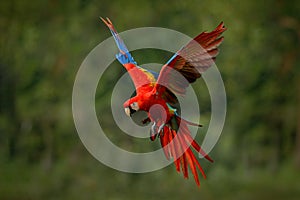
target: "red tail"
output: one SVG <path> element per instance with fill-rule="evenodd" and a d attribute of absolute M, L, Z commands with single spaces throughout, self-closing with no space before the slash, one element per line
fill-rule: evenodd
<path fill-rule="evenodd" d="M 177 122 L 180 126 L 178 133 L 169 126 L 165 126 L 162 133 L 160 135 L 160 139 L 165 155 L 168 160 L 172 157 L 174 159 L 174 163 L 178 172 L 182 171 L 184 178 L 188 178 L 188 166 L 189 166 L 194 177 L 196 184 L 200 187 L 200 182 L 198 177 L 197 168 L 201 173 L 204 178 L 207 178 L 204 172 L 197 159 L 193 153 L 190 145 L 198 152 L 208 160 L 213 163 L 213 161 L 204 151 L 191 136 L 186 121 L 181 120 L 177 116 Z"/>

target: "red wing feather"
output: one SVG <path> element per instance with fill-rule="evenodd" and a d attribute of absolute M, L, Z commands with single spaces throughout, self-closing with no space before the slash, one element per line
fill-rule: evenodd
<path fill-rule="evenodd" d="M 218 47 L 222 42 L 224 38 L 220 36 L 226 29 L 224 25 L 222 21 L 212 32 L 203 32 L 197 36 L 185 46 L 176 53 L 166 65 L 162 69 L 159 75 L 155 88 L 159 93 L 167 97 L 169 96 L 163 94 L 171 92 L 177 95 L 184 95 L 189 84 L 194 82 L 201 77 L 201 74 L 207 70 L 213 64 L 216 57 L 219 51 Z M 173 99 L 165 99 L 168 101 Z M 165 89 L 168 88 L 168 91 Z"/>

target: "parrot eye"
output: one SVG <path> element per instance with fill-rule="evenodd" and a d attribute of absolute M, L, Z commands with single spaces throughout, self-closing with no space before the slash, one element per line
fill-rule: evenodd
<path fill-rule="evenodd" d="M 137 102 L 132 102 L 134 103 L 130 104 L 130 106 L 132 109 L 136 111 L 139 110 L 139 106 Z"/>

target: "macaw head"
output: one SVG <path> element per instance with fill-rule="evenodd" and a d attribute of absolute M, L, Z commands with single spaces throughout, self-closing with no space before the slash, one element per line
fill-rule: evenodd
<path fill-rule="evenodd" d="M 134 97 L 130 99 L 124 103 L 124 107 L 126 115 L 130 117 L 131 117 L 131 115 L 140 109 L 139 102 L 138 104 L 138 99 Z"/>

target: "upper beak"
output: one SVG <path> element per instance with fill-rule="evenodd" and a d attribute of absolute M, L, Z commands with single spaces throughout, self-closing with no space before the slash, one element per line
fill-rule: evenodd
<path fill-rule="evenodd" d="M 132 109 L 129 105 L 129 107 L 125 107 L 125 112 L 127 116 L 131 117 L 134 112 L 135 114 L 136 110 Z"/>
<path fill-rule="evenodd" d="M 127 107 L 126 106 L 125 111 L 126 114 L 129 118 L 131 115 L 129 107 Z"/>

